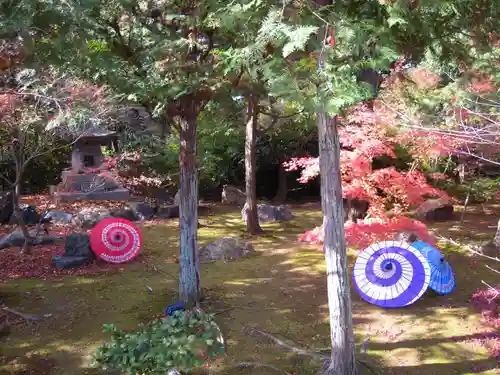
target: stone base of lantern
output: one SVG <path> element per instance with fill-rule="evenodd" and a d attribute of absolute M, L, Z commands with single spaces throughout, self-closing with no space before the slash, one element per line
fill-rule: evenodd
<path fill-rule="evenodd" d="M 122 188 L 118 188 L 113 190 L 107 191 L 96 191 L 87 193 L 83 192 L 55 192 L 54 196 L 57 201 L 62 202 L 89 201 L 92 200 L 96 201 L 99 200 L 125 201 L 130 199 L 130 193 L 128 189 Z"/>

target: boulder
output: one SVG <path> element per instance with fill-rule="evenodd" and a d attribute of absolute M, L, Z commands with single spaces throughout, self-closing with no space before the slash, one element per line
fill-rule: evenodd
<path fill-rule="evenodd" d="M 64 256 L 54 256 L 52 259 L 52 264 L 57 268 L 61 269 L 78 267 L 93 261 L 95 256 L 90 247 L 90 238 L 87 234 L 71 233 L 66 239 Z"/>
<path fill-rule="evenodd" d="M 174 198 L 174 205 L 180 206 L 180 190 L 178 190 L 175 195 Z"/>
<path fill-rule="evenodd" d="M 12 193 L 9 191 L 0 191 L 0 224 L 7 224 L 9 223 L 13 213 L 13 206 Z"/>
<path fill-rule="evenodd" d="M 396 241 L 402 241 L 412 244 L 410 243 L 416 242 L 421 240 L 416 233 L 409 231 L 404 231 L 396 233 L 395 238 Z"/>
<path fill-rule="evenodd" d="M 122 208 L 111 211 L 111 215 L 112 217 L 125 219 L 131 221 L 136 221 L 141 219 L 138 216 L 135 211 L 134 211 L 129 207 L 124 207 L 126 208 Z"/>
<path fill-rule="evenodd" d="M 120 156 L 117 165 L 117 171 L 119 176 L 124 177 L 131 178 L 140 176 L 145 172 L 146 168 L 140 156 L 140 154 L 136 153 L 125 153 Z"/>
<path fill-rule="evenodd" d="M 178 218 L 179 216 L 179 206 L 177 205 L 160 205 L 157 210 L 155 215 L 159 218 L 165 219 L 174 218 Z"/>
<path fill-rule="evenodd" d="M 454 208 L 452 204 L 446 199 L 441 198 L 437 199 L 431 199 L 426 201 L 417 209 L 416 214 L 420 220 L 440 222 L 452 220 L 454 216 Z"/>
<path fill-rule="evenodd" d="M 15 231 L 0 238 L 0 250 L 11 247 L 23 247 L 25 240 L 23 233 L 20 231 Z M 63 237 L 59 236 L 42 235 L 38 235 L 36 230 L 30 231 L 31 241 L 31 246 L 54 244 L 63 241 Z"/>
<path fill-rule="evenodd" d="M 171 198 L 169 194 L 165 188 L 153 186 L 148 186 L 146 188 L 148 195 L 159 203 L 167 203 L 171 201 Z"/>
<path fill-rule="evenodd" d="M 20 207 L 20 211 L 21 217 L 24 223 L 25 224 L 29 226 L 36 225 L 40 222 L 40 218 L 41 218 L 36 209 L 35 206 L 30 205 L 26 204 L 21 204 Z M 15 215 L 12 215 L 10 220 L 12 224 L 16 224 L 17 222 Z"/>
<path fill-rule="evenodd" d="M 246 200 L 246 193 L 241 190 L 233 186 L 229 185 L 224 185 L 222 191 L 222 203 L 226 204 L 243 205 L 245 204 Z"/>
<path fill-rule="evenodd" d="M 53 210 L 55 211 L 50 211 L 46 213 L 43 215 L 43 219 L 49 219 L 53 224 L 58 225 L 66 225 L 71 224 L 73 217 L 72 213 L 68 213 L 63 211 L 59 211 Z"/>
<path fill-rule="evenodd" d="M 247 255 L 255 251 L 251 243 L 243 241 L 237 238 L 231 237 L 224 237 L 199 248 L 199 258 L 201 262 L 207 262 L 219 260 L 234 260 Z"/>
<path fill-rule="evenodd" d="M 101 221 L 106 218 L 112 217 L 110 210 L 106 208 L 102 207 L 87 207 L 80 210 L 77 214 L 73 219 L 73 223 L 78 226 L 84 229 L 91 229 Z"/>
<path fill-rule="evenodd" d="M 484 243 L 480 246 L 479 251 L 482 254 L 488 257 L 495 258 L 500 258 L 500 247 L 497 246 L 494 242 L 490 241 L 485 243 Z"/>
<path fill-rule="evenodd" d="M 265 223 L 281 221 L 287 221 L 293 219 L 293 214 L 287 206 L 275 206 L 267 204 L 258 204 L 257 208 L 259 223 Z M 246 222 L 248 213 L 248 206 L 246 202 L 241 212 L 242 220 Z"/>
<path fill-rule="evenodd" d="M 140 220 L 148 220 L 152 218 L 155 214 L 158 208 L 146 202 L 129 202 L 128 204 L 128 208 L 132 211 L 133 211 L 136 217 Z"/>
<path fill-rule="evenodd" d="M 348 198 L 343 199 L 344 222 L 349 220 L 353 222 L 353 223 L 357 223 L 358 220 L 362 220 L 366 218 L 370 203 L 367 201 L 356 198 L 352 199 Z"/>
<path fill-rule="evenodd" d="M 52 259 L 52 265 L 57 268 L 60 269 L 76 268 L 85 265 L 89 263 L 88 259 L 84 257 L 61 256 L 53 256 Z"/>

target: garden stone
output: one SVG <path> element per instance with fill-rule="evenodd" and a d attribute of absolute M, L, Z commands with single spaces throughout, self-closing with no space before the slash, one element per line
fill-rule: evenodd
<path fill-rule="evenodd" d="M 417 209 L 416 214 L 420 220 L 440 222 L 452 220 L 454 216 L 454 208 L 452 204 L 446 199 L 438 198 L 440 199 L 430 199 L 425 202 Z"/>
<path fill-rule="evenodd" d="M 16 246 L 21 247 L 24 245 L 25 239 L 23 233 L 20 231 L 15 231 L 5 236 L 0 237 L 0 250 L 3 249 Z M 31 243 L 32 246 L 45 245 L 54 244 L 63 241 L 63 237 L 59 236 L 43 235 L 38 235 L 36 230 L 29 231 L 31 238 L 32 236 Z"/>
<path fill-rule="evenodd" d="M 0 224 L 7 224 L 9 223 L 13 213 L 13 206 L 12 193 L 9 191 L 0 191 Z"/>
<path fill-rule="evenodd" d="M 111 216 L 115 218 L 119 218 L 131 221 L 135 221 L 140 220 L 140 219 L 136 213 L 130 207 L 126 207 L 124 208 L 118 209 L 111 212 Z"/>
<path fill-rule="evenodd" d="M 72 233 L 66 239 L 64 256 L 54 256 L 52 259 L 52 264 L 57 268 L 61 269 L 78 267 L 88 263 L 94 260 L 95 256 L 90 247 L 90 237 L 86 234 Z"/>
<path fill-rule="evenodd" d="M 265 223 L 281 221 L 287 221 L 293 219 L 293 215 L 288 207 L 284 206 L 275 206 L 267 204 L 258 204 L 257 208 L 259 223 Z M 242 220 L 246 222 L 248 215 L 248 206 L 246 202 L 241 212 Z"/>
<path fill-rule="evenodd" d="M 79 211 L 75 218 L 74 216 L 73 223 L 78 226 L 84 229 L 91 229 L 101 221 L 104 219 L 112 217 L 110 210 L 103 207 L 87 207 Z"/>
<path fill-rule="evenodd" d="M 26 204 L 22 204 L 21 206 L 20 204 L 20 211 L 21 217 L 25 225 L 31 226 L 32 225 L 37 225 L 40 221 L 40 216 L 34 206 Z M 17 223 L 17 219 L 14 214 L 11 217 L 11 224 L 15 224 Z"/>
<path fill-rule="evenodd" d="M 366 218 L 370 203 L 367 201 L 356 198 L 352 199 L 350 198 L 343 198 L 343 202 L 344 222 L 349 220 L 353 222 L 353 223 L 357 223 L 358 220 L 362 220 Z"/>
<path fill-rule="evenodd" d="M 414 242 L 421 241 L 421 240 L 416 233 L 409 231 L 401 231 L 403 232 L 398 232 L 395 237 L 396 242 L 397 241 L 401 241 L 405 242 L 410 243 L 410 244 Z"/>
<path fill-rule="evenodd" d="M 49 211 L 43 215 L 43 219 L 50 219 L 52 224 L 59 225 L 66 225 L 71 224 L 73 217 L 72 213 L 68 213 L 63 211 Z"/>
<path fill-rule="evenodd" d="M 128 204 L 128 208 L 132 211 L 133 211 L 136 217 L 140 220 L 148 220 L 152 218 L 155 214 L 157 210 L 156 207 L 153 206 L 145 202 L 129 202 Z"/>
<path fill-rule="evenodd" d="M 241 190 L 233 186 L 229 185 L 225 185 L 223 186 L 222 195 L 222 203 L 227 204 L 244 205 L 246 201 L 246 193 Z"/>
<path fill-rule="evenodd" d="M 497 246 L 494 242 L 490 241 L 484 243 L 480 246 L 479 251 L 482 255 L 493 258 L 499 258 L 500 256 L 500 247 Z"/>
<path fill-rule="evenodd" d="M 174 218 L 178 218 L 179 216 L 179 206 L 177 205 L 160 205 L 157 210 L 156 215 L 159 218 L 165 219 Z"/>
<path fill-rule="evenodd" d="M 89 262 L 88 258 L 84 257 L 61 256 L 55 256 L 53 257 L 52 258 L 52 262 L 53 266 L 59 269 L 77 268 L 86 264 Z"/>
<path fill-rule="evenodd" d="M 165 203 L 170 202 L 171 198 L 168 192 L 164 188 L 152 186 L 153 187 L 147 187 L 148 193 L 149 191 L 149 196 L 150 196 L 158 202 Z"/>
<path fill-rule="evenodd" d="M 177 191 L 174 197 L 174 205 L 179 206 L 180 206 L 180 191 L 181 190 Z"/>
<path fill-rule="evenodd" d="M 231 237 L 224 237 L 199 248 L 199 258 L 201 262 L 207 262 L 219 260 L 234 260 L 247 255 L 255 251 L 251 243 L 243 241 L 237 238 Z"/>
<path fill-rule="evenodd" d="M 64 256 L 86 257 L 92 260 L 95 256 L 91 249 L 90 244 L 90 239 L 89 235 L 85 234 L 77 233 L 70 233 L 66 239 Z"/>

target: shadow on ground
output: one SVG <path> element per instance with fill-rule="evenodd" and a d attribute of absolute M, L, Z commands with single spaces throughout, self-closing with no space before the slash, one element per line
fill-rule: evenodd
<path fill-rule="evenodd" d="M 329 332 L 324 258 L 318 247 L 299 244 L 295 241 L 298 234 L 319 224 L 321 219 L 319 211 L 300 210 L 293 222 L 266 226 L 266 234 L 252 239 L 257 255 L 229 263 L 219 262 L 202 265 L 203 308 L 216 314 L 228 344 L 228 356 L 211 363 L 210 370 L 215 374 L 264 374 L 276 372 L 269 369 L 241 369 L 237 367 L 240 362 L 255 362 L 273 365 L 289 373 L 313 374 L 321 365 L 310 358 L 290 353 L 262 336 L 248 333 L 252 327 L 270 333 L 291 344 L 310 350 L 329 350 Z M 126 266 L 126 272 L 92 277 L 69 277 L 53 281 L 13 280 L 0 286 L 7 292 L 5 304 L 45 317 L 39 322 L 14 326 L 12 334 L 0 342 L 4 359 L 0 374 L 65 374 L 77 375 L 102 373 L 89 368 L 89 356 L 106 337 L 101 331 L 102 324 L 114 323 L 123 328 L 134 328 L 138 323 L 148 321 L 175 300 L 178 266 L 168 260 L 177 255 L 178 237 L 176 220 L 159 225 L 143 227 L 147 263 Z M 403 309 L 385 310 L 365 303 L 353 292 L 353 318 L 359 353 L 363 342 L 366 350 L 360 357 L 383 374 L 402 375 L 459 375 L 475 373 L 492 374 L 496 364 L 474 340 L 490 332 L 480 324 L 478 315 L 468 307 L 471 294 L 482 286 L 481 279 L 493 284 L 496 276 L 485 269 L 483 260 L 470 256 L 455 248 L 446 248 L 445 252 L 457 275 L 458 290 L 448 296 L 438 296 L 428 293 L 415 304 Z M 236 235 L 247 238 L 238 214 L 226 210 L 201 219 L 204 226 L 199 232 L 199 243 L 203 244 L 225 235 Z M 495 219 L 495 215 L 482 218 L 481 228 L 476 227 L 476 233 L 482 233 Z M 36 372 L 37 360 L 49 361 L 45 372 Z M 24 359 L 26 363 L 23 370 L 14 367 Z"/>

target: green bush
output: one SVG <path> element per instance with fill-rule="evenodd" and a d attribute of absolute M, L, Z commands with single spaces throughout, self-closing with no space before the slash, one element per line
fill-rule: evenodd
<path fill-rule="evenodd" d="M 104 325 L 104 331 L 113 334 L 110 342 L 98 348 L 94 356 L 95 365 L 105 370 L 120 370 L 130 375 L 141 375 L 145 374 L 158 375 L 165 375 L 169 369 L 175 368 L 180 371 L 187 372 L 203 364 L 206 360 L 223 354 L 225 349 L 223 339 L 219 328 L 213 319 L 212 315 L 196 310 L 189 311 L 176 311 L 172 317 L 155 320 L 147 325 L 141 325 L 136 332 L 126 332 L 118 330 L 114 325 Z"/>

